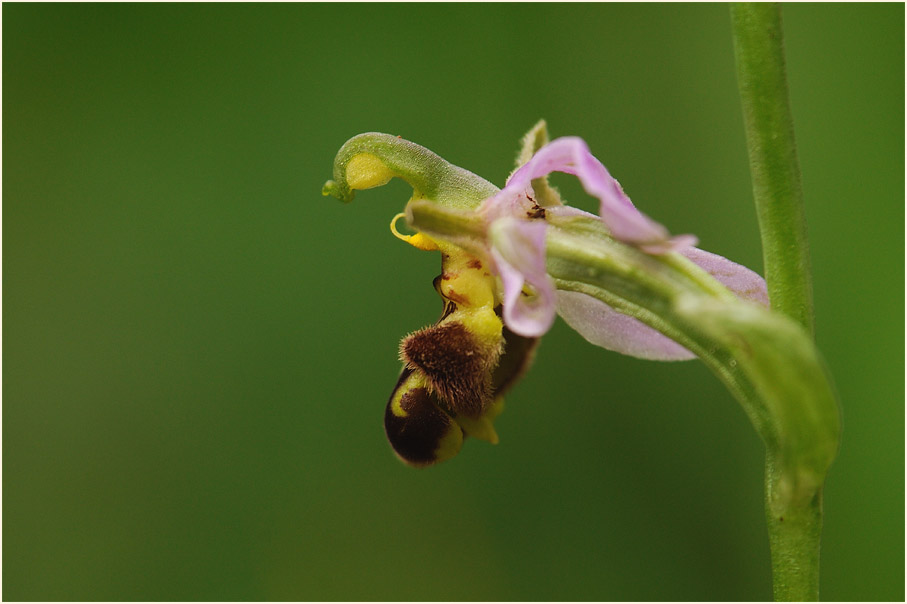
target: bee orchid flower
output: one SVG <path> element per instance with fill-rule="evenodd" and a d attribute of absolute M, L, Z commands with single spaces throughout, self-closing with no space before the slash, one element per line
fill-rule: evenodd
<path fill-rule="evenodd" d="M 815 434 L 833 434 L 838 427 L 836 414 L 828 410 L 833 397 L 817 353 L 807 335 L 787 317 L 769 310 L 765 282 L 755 272 L 715 254 L 698 249 L 693 235 L 674 236 L 662 225 L 640 212 L 582 139 L 570 136 L 549 142 L 544 121 L 527 133 L 514 170 L 502 189 L 411 142 L 393 135 L 371 133 L 355 136 L 342 146 L 334 161 L 334 179 L 325 183 L 322 193 L 350 202 L 356 191 L 380 186 L 397 176 L 413 186 L 413 196 L 391 223 L 393 234 L 419 249 L 441 252 L 441 273 L 433 282 L 443 304 L 438 322 L 406 336 L 399 347 L 403 369 L 385 408 L 385 430 L 395 453 L 407 464 L 422 468 L 457 455 L 466 436 L 497 443 L 493 422 L 503 409 L 503 396 L 530 364 L 539 338 L 551 328 L 557 313 L 590 343 L 621 353 L 651 360 L 701 359 L 740 401 L 764 439 L 802 466 L 797 480 L 821 480 L 834 453 L 825 440 L 815 448 Z M 574 175 L 598 204 L 598 216 L 566 205 L 547 181 L 552 171 Z M 415 233 L 405 236 L 395 228 L 401 216 Z M 798 401 L 794 408 L 784 403 L 793 397 Z"/>

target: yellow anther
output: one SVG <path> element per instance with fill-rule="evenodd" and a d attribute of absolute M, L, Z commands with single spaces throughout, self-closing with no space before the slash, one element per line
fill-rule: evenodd
<path fill-rule="evenodd" d="M 427 251 L 437 251 L 439 249 L 436 243 L 428 237 L 419 232 L 414 235 L 405 235 L 399 232 L 396 228 L 396 223 L 400 218 L 405 216 L 405 213 L 400 213 L 394 216 L 390 224 L 390 228 L 394 236 L 401 240 L 406 242 L 420 250 Z"/>
<path fill-rule="evenodd" d="M 351 158 L 346 168 L 346 175 L 348 186 L 355 190 L 364 190 L 384 185 L 394 177 L 394 173 L 377 157 L 368 153 L 361 153 Z"/>

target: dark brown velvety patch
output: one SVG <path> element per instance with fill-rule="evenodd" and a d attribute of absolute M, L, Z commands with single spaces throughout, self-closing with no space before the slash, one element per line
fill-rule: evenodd
<path fill-rule="evenodd" d="M 454 426 L 452 418 L 437 407 L 433 402 L 434 398 L 426 388 L 415 388 L 403 394 L 400 404 L 408 416 L 400 418 L 392 412 L 392 403 L 396 389 L 387 404 L 385 415 L 385 428 L 387 437 L 395 452 L 408 463 L 419 466 L 428 465 L 436 461 L 435 454 L 440 442 Z"/>
<path fill-rule="evenodd" d="M 457 321 L 450 321 L 421 330 L 405 338 L 401 344 L 401 356 L 408 365 L 422 371 L 432 386 L 454 412 L 473 417 L 480 415 L 491 395 L 490 372 L 497 361 L 497 351 L 483 350 L 476 340 L 463 324 Z"/>
<path fill-rule="evenodd" d="M 482 265 L 481 261 L 476 258 L 472 258 L 467 265 L 468 268 L 477 269 L 481 269 Z"/>

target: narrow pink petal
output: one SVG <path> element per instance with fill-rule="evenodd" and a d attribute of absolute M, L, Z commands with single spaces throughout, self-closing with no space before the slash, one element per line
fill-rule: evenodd
<path fill-rule="evenodd" d="M 668 361 L 675 360 L 686 360 L 694 357 L 693 353 L 640 321 L 619 312 L 597 299 L 581 293 L 559 290 L 557 294 L 557 311 L 567 324 L 583 336 L 587 341 L 600 347 L 643 359 Z M 747 268 L 722 257 L 697 248 L 690 248 L 682 251 L 683 255 L 705 270 L 739 297 L 768 306 L 768 298 L 765 282 L 759 275 Z"/>
<path fill-rule="evenodd" d="M 512 217 L 525 218 L 535 204 L 530 199 L 529 191 L 531 191 L 531 187 L 520 189 L 513 187 L 505 187 L 493 196 L 485 200 L 479 208 L 478 213 L 483 216 L 488 225 L 503 217 Z"/>
<path fill-rule="evenodd" d="M 702 268 L 733 292 L 743 299 L 755 302 L 767 307 L 770 305 L 765 281 L 760 275 L 745 267 L 718 255 L 696 248 L 691 247 L 680 253 Z"/>
<path fill-rule="evenodd" d="M 490 228 L 491 249 L 504 289 L 503 312 L 505 324 L 514 332 L 525 337 L 538 337 L 548 331 L 553 323 L 555 314 L 555 299 L 554 286 L 546 271 L 545 260 L 545 239 L 547 224 L 543 221 L 518 219 L 510 217 L 503 217 L 493 222 Z M 528 284 L 533 291 L 531 295 L 524 292 L 524 287 Z"/>
<path fill-rule="evenodd" d="M 564 205 L 549 207 L 545 208 L 546 214 L 550 217 L 565 218 L 576 217 L 591 218 L 600 220 L 599 216 L 593 214 L 572 206 Z"/>
<path fill-rule="evenodd" d="M 689 360 L 696 357 L 693 353 L 664 335 L 634 318 L 619 312 L 597 299 L 582 293 L 562 290 L 557 290 L 557 312 L 567 324 L 594 345 L 623 354 L 648 360 L 669 361 Z"/>
<path fill-rule="evenodd" d="M 591 153 L 583 140 L 576 137 L 564 137 L 555 140 L 542 148 L 510 177 L 505 188 L 497 196 L 503 201 L 525 193 L 531 186 L 531 180 L 558 171 L 577 176 L 588 193 L 600 200 L 600 216 L 615 238 L 640 247 L 649 253 L 658 254 L 681 250 L 696 243 L 695 237 L 688 235 L 672 238 L 666 228 L 638 211 L 618 183 Z"/>

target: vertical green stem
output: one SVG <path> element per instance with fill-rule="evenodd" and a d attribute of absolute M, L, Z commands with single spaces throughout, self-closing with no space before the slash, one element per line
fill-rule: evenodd
<path fill-rule="evenodd" d="M 799 166 L 796 153 L 786 77 L 780 9 L 777 4 L 738 3 L 731 6 L 737 72 L 743 112 L 755 201 L 761 234 L 767 286 L 773 308 L 791 317 L 813 334 L 813 306 L 809 251 Z"/>
<path fill-rule="evenodd" d="M 813 305 L 808 242 L 799 166 L 797 158 L 786 77 L 780 9 L 778 4 L 739 3 L 731 5 L 731 12 L 739 90 L 741 97 L 754 194 L 762 241 L 767 286 L 772 307 L 803 325 L 811 335 L 814 331 Z M 819 549 L 822 521 L 821 485 L 813 492 L 790 497 L 786 485 L 796 480 L 791 468 L 777 461 L 778 453 L 766 442 L 766 512 L 772 559 L 774 598 L 779 601 L 815 601 L 819 594 Z"/>
<path fill-rule="evenodd" d="M 766 514 L 772 558 L 773 592 L 775 601 L 819 601 L 819 560 L 822 523 L 822 487 L 817 489 L 799 501 L 790 501 L 790 497 L 779 492 L 787 480 L 784 472 L 768 454 L 766 466 Z"/>

